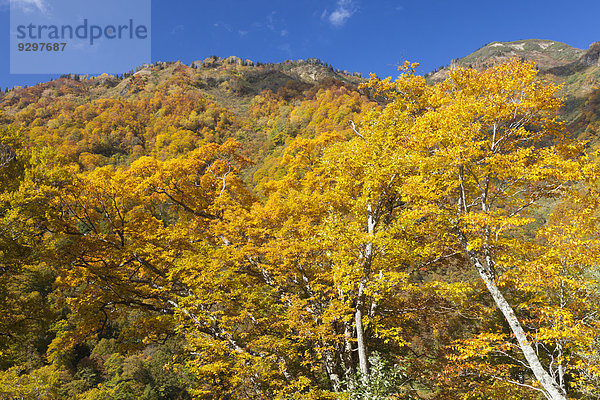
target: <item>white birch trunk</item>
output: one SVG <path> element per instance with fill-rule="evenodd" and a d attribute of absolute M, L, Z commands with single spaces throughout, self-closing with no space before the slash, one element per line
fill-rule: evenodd
<path fill-rule="evenodd" d="M 363 318 L 362 310 L 364 306 L 364 293 L 365 285 L 362 280 L 359 286 L 359 295 L 356 306 L 355 321 L 357 345 L 358 349 L 359 367 L 361 374 L 362 381 L 367 384 L 368 380 L 368 370 L 369 370 L 367 354 L 367 346 L 365 338 L 362 318 Z"/>
<path fill-rule="evenodd" d="M 505 298 L 494 281 L 492 275 L 480 261 L 473 250 L 469 250 L 463 233 L 459 234 L 464 249 L 467 253 L 472 264 L 474 265 L 485 284 L 495 303 L 504 316 L 517 340 L 520 348 L 526 360 L 534 375 L 542 387 L 549 400 L 568 400 L 563 391 L 542 365 L 537 354 L 529 342 L 525 333 L 512 307 Z"/>
<path fill-rule="evenodd" d="M 369 238 L 365 248 L 363 271 L 359 285 L 357 297 L 355 319 L 356 332 L 360 372 L 364 383 L 368 383 L 369 364 L 368 363 L 368 351 L 364 332 L 363 319 L 363 313 L 365 304 L 365 292 L 370 272 L 373 255 L 373 237 L 375 229 L 375 219 L 370 201 L 367 205 L 367 231 Z"/>
<path fill-rule="evenodd" d="M 505 298 L 499 289 L 494 279 L 494 267 L 493 262 L 489 248 L 485 248 L 484 253 L 486 264 L 482 263 L 476 252 L 470 249 L 469 243 L 463 232 L 458 227 L 456 233 L 463 249 L 468 256 L 471 263 L 476 269 L 485 284 L 495 303 L 504 316 L 517 340 L 520 348 L 528 364 L 534 375 L 542 387 L 545 395 L 550 400 L 568 400 L 564 391 L 557 383 L 543 366 L 537 354 L 529 342 L 525 333 L 512 307 Z M 464 167 L 460 166 L 458 172 L 460 182 L 457 214 L 468 213 L 468 203 L 464 185 Z M 489 210 L 488 199 L 490 180 L 489 174 L 486 178 L 484 188 L 481 194 L 481 203 L 482 211 L 486 212 Z M 489 229 L 486 229 L 486 237 L 489 237 Z M 496 133 L 496 127 L 494 124 L 494 138 Z"/>

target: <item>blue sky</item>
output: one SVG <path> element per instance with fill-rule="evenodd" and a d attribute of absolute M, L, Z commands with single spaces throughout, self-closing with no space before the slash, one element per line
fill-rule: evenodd
<path fill-rule="evenodd" d="M 337 68 L 368 74 L 372 72 L 383 77 L 396 75 L 396 67 L 407 59 L 421 64 L 419 72 L 424 73 L 470 53 L 492 41 L 508 41 L 531 38 L 550 39 L 563 42 L 578 48 L 588 48 L 592 42 L 600 40 L 600 1 L 479 1 L 441 0 L 419 1 L 389 0 L 306 0 L 255 1 L 221 0 L 214 1 L 172 0 L 152 0 L 152 61 L 169 61 L 180 60 L 187 63 L 213 55 L 225 56 L 234 55 L 260 62 L 278 62 L 288 59 L 319 58 Z M 0 77 L 0 88 L 34 83 L 48 80 L 50 75 L 9 75 L 9 13 L 8 0 L 0 0 Z M 17 0 L 36 6 L 53 0 Z"/>

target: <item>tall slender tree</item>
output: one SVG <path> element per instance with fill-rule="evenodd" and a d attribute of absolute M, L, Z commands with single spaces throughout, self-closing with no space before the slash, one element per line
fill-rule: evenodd
<path fill-rule="evenodd" d="M 538 79 L 534 65 L 513 61 L 482 71 L 458 68 L 451 71 L 445 81 L 432 86 L 425 85 L 424 79 L 413 75 L 408 64 L 396 82 L 373 80 L 367 85 L 375 94 L 386 98 L 391 102 L 382 112 L 373 116 L 367 128 L 374 131 L 396 131 L 399 142 L 395 153 L 409 173 L 404 175 L 399 191 L 410 212 L 406 216 L 425 226 L 432 237 L 438 237 L 440 256 L 458 253 L 478 274 L 515 337 L 525 362 L 532 372 L 546 397 L 553 400 L 566 399 L 565 387 L 555 380 L 533 346 L 530 334 L 524 326 L 514 305 L 509 302 L 499 285 L 502 275 L 514 268 L 515 259 L 525 252 L 531 241 L 524 231 L 535 219 L 534 211 L 541 201 L 556 198 L 578 178 L 579 164 L 575 156 L 581 152 L 581 147 L 567 143 L 556 115 L 562 101 L 556 98 L 557 87 Z M 520 278 L 524 280 L 532 278 L 523 273 Z"/>

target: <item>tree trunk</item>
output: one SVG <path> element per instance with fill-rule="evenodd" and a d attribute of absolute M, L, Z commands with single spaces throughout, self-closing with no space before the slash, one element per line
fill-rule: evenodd
<path fill-rule="evenodd" d="M 336 362 L 334 352 L 333 350 L 325 350 L 324 355 L 324 359 L 325 367 L 331 384 L 334 392 L 339 392 L 341 388 L 341 384 L 339 376 L 336 370 Z"/>
<path fill-rule="evenodd" d="M 354 368 L 352 359 L 353 357 L 353 335 L 352 322 L 349 320 L 344 321 L 344 348 L 342 354 L 342 359 L 344 371 L 344 376 L 347 383 L 351 385 L 352 381 L 351 379 L 354 373 Z"/>
<path fill-rule="evenodd" d="M 542 365 L 537 354 L 529 342 L 525 333 L 514 311 L 497 286 L 492 275 L 480 261 L 474 251 L 468 249 L 464 235 L 461 234 L 461 242 L 463 242 L 463 246 L 469 257 L 471 262 L 475 267 L 483 280 L 489 292 L 492 296 L 497 306 L 504 316 L 517 340 L 523 354 L 534 375 L 541 385 L 549 400 L 568 400 L 563 391 Z"/>
<path fill-rule="evenodd" d="M 355 321 L 357 344 L 358 348 L 359 366 L 363 383 L 368 383 L 369 364 L 368 363 L 368 351 L 364 332 L 363 319 L 363 315 L 365 303 L 365 292 L 371 269 L 371 265 L 373 257 L 373 239 L 375 228 L 375 219 L 370 201 L 367 205 L 367 231 L 369 238 L 365 248 L 363 269 L 361 279 L 359 284 L 356 305 Z"/>
<path fill-rule="evenodd" d="M 355 321 L 359 363 L 359 367 L 361 374 L 361 378 L 364 383 L 368 383 L 368 369 L 367 346 L 364 333 L 363 321 L 362 320 L 363 316 L 362 311 L 364 307 L 364 292 L 366 283 L 361 279 L 359 286 L 359 291 L 356 306 Z"/>

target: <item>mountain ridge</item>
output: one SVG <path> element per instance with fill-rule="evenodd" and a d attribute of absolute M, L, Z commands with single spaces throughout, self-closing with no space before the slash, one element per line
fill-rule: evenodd
<path fill-rule="evenodd" d="M 359 83 L 367 81 L 360 74 L 336 69 L 325 62 L 315 58 L 304 60 L 289 60 L 279 63 L 262 63 L 234 56 L 223 57 L 211 56 L 190 63 L 158 61 L 121 75 L 104 74 L 96 76 L 65 75 L 59 79 L 27 87 L 16 87 L 0 94 L 0 123 L 29 128 L 52 130 L 62 112 L 105 99 L 131 101 L 148 101 L 160 92 L 160 98 L 183 99 L 190 102 L 207 101 L 207 109 L 219 109 L 218 113 L 230 115 L 225 120 L 240 120 L 235 123 L 249 133 L 259 128 L 246 128 L 254 124 L 255 108 L 268 107 L 268 114 L 275 118 L 284 113 L 290 121 L 295 120 L 294 111 L 303 100 L 315 99 L 318 92 L 342 87 L 365 98 L 369 95 L 358 90 Z M 492 42 L 462 58 L 452 60 L 450 65 L 425 75 L 431 84 L 444 78 L 451 67 L 487 68 L 515 57 L 536 63 L 542 77 L 562 86 L 560 94 L 565 100 L 562 116 L 574 136 L 589 138 L 596 142 L 600 128 L 600 42 L 595 42 L 586 50 L 578 49 L 557 41 L 536 39 L 508 42 Z M 276 138 L 275 142 L 282 144 L 286 140 L 280 133 L 285 131 L 293 135 L 293 129 L 275 128 L 271 121 L 268 129 L 278 131 L 264 135 Z M 206 111 L 203 107 L 195 111 L 202 114 Z M 189 123 L 190 126 L 213 126 Z M 81 125 L 86 121 L 78 117 Z M 278 106 L 283 111 L 275 111 Z M 176 104 L 169 107 L 180 107 Z"/>

